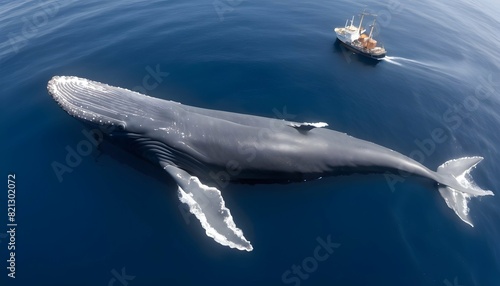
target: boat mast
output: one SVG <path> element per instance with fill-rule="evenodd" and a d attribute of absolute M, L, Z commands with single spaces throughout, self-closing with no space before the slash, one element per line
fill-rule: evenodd
<path fill-rule="evenodd" d="M 345 28 L 347 28 L 348 20 L 347 18 L 345 25 Z"/>
<path fill-rule="evenodd" d="M 351 20 L 351 27 L 353 25 L 354 17 L 354 15 Z"/>
<path fill-rule="evenodd" d="M 361 31 L 361 27 L 363 19 L 365 15 L 364 11 L 361 15 L 360 24 L 359 23 L 359 28 L 358 29 L 360 33 Z"/>
<path fill-rule="evenodd" d="M 375 23 L 376 19 L 374 19 L 371 29 L 369 36 L 369 38 L 372 38 L 373 31 L 375 26 Z"/>

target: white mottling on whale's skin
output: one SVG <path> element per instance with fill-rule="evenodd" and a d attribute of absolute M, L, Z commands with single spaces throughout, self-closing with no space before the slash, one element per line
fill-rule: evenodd
<path fill-rule="evenodd" d="M 467 157 L 448 161 L 434 172 L 412 159 L 390 149 L 326 128 L 326 123 L 303 123 L 187 106 L 176 102 L 155 98 L 132 91 L 77 77 L 55 76 L 48 83 L 48 92 L 67 113 L 89 125 L 116 126 L 107 137 L 164 169 L 178 184 L 179 198 L 199 220 L 207 235 L 220 244 L 241 250 L 251 251 L 253 247 L 236 225 L 222 197 L 222 192 L 215 186 L 224 186 L 230 181 L 249 183 L 281 183 L 306 181 L 341 174 L 375 172 L 382 173 L 402 171 L 434 181 L 446 203 L 463 221 L 472 226 L 468 204 L 471 197 L 493 195 L 491 191 L 481 189 L 473 181 L 469 173 L 483 158 L 479 157 Z M 226 171 L 229 163 L 239 170 L 224 178 L 216 178 L 210 175 Z"/>

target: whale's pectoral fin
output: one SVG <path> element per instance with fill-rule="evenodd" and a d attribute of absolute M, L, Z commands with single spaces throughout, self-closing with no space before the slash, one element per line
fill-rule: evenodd
<path fill-rule="evenodd" d="M 181 169 L 171 165 L 163 165 L 164 169 L 174 178 L 178 185 L 178 193 L 180 201 L 188 205 L 191 213 L 195 215 L 206 232 L 207 236 L 211 237 L 220 244 L 241 250 L 252 251 L 253 248 L 250 242 L 246 240 L 241 230 L 237 228 L 234 222 L 229 209 L 226 207 L 220 191 L 216 188 L 207 186 L 201 183 L 197 177 L 193 176 Z"/>
<path fill-rule="evenodd" d="M 469 215 L 469 210 L 468 203 L 471 197 L 490 195 L 494 195 L 492 191 L 482 189 L 476 185 L 469 172 L 484 158 L 480 157 L 466 157 L 458 159 L 451 160 L 443 164 L 438 168 L 437 172 L 441 177 L 439 191 L 449 208 L 453 209 L 454 211 L 460 219 L 471 226 L 473 225 Z"/>
<path fill-rule="evenodd" d="M 311 123 L 303 122 L 305 123 L 292 122 L 288 122 L 288 124 L 289 126 L 294 128 L 301 132 L 305 132 L 315 128 L 320 128 L 329 126 L 328 125 L 328 124 L 323 122 Z"/>

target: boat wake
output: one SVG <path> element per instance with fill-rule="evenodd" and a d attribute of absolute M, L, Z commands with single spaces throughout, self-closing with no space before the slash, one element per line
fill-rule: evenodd
<path fill-rule="evenodd" d="M 431 73 L 449 77 L 451 74 L 455 74 L 457 71 L 456 67 L 456 63 L 442 62 L 424 62 L 407 58 L 401 57 L 389 56 L 385 56 L 382 60 L 389 63 L 405 69 L 411 70 L 412 72 L 416 72 L 423 73 L 425 77 L 429 75 L 427 73 L 431 72 Z"/>
<path fill-rule="evenodd" d="M 387 56 L 382 59 L 383 60 L 392 64 L 394 64 L 400 66 L 404 66 L 403 62 L 404 63 L 411 63 L 416 64 L 421 66 L 430 67 L 430 65 L 426 64 L 426 63 L 415 60 L 402 57 L 397 57 Z"/>

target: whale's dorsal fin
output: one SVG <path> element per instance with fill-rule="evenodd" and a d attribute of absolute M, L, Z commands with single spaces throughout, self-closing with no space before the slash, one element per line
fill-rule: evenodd
<path fill-rule="evenodd" d="M 174 178 L 178 185 L 178 194 L 181 202 L 187 204 L 191 213 L 195 215 L 206 232 L 207 236 L 211 237 L 220 244 L 241 250 L 252 251 L 253 248 L 250 242 L 244 237 L 243 233 L 235 224 L 231 215 L 230 210 L 226 207 L 220 191 L 214 187 L 210 187 L 201 183 L 198 178 L 179 168 L 168 164 L 162 164 L 163 168 Z"/>
<path fill-rule="evenodd" d="M 321 128 L 326 127 L 329 125 L 327 123 L 323 122 L 311 123 L 305 122 L 301 123 L 295 122 L 288 122 L 288 125 L 298 130 L 299 131 L 308 131 L 315 128 Z"/>

